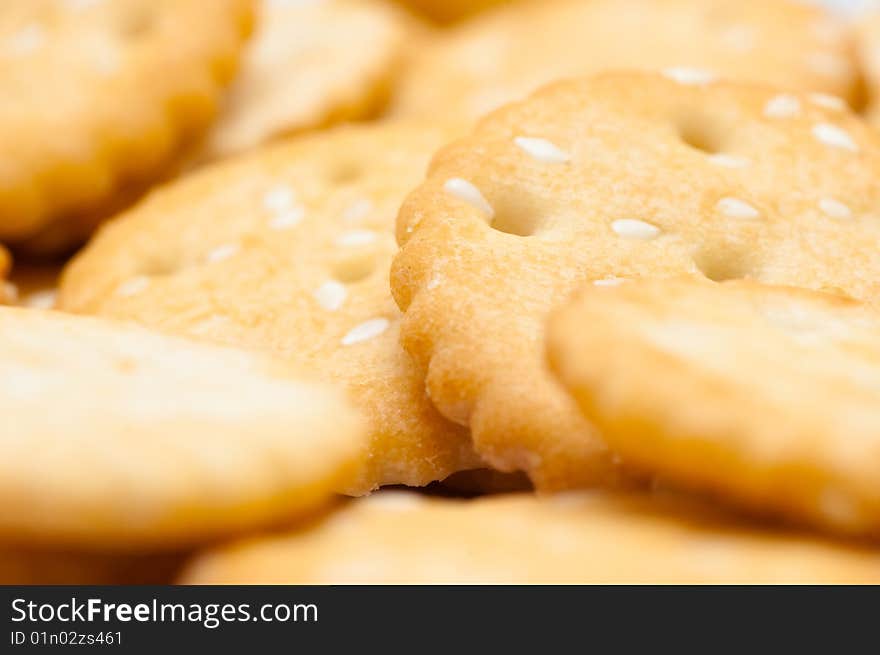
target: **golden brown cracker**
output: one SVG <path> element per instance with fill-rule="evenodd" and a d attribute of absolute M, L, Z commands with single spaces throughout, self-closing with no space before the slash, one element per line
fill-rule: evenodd
<path fill-rule="evenodd" d="M 542 498 L 526 495 L 499 496 L 471 501 L 438 500 L 397 492 L 381 492 L 368 499 L 356 501 L 324 521 L 296 532 L 257 538 L 209 551 L 198 557 L 183 571 L 183 584 L 575 584 L 870 583 L 880 581 L 880 554 L 873 549 L 745 523 L 683 498 L 603 494 L 574 494 Z"/>
<path fill-rule="evenodd" d="M 544 84 L 560 79 L 618 69 L 679 69 L 685 73 L 697 68 L 731 79 L 762 82 L 797 91 L 817 91 L 859 103 L 860 82 L 855 47 L 845 26 L 819 8 L 785 0 L 535 0 L 502 6 L 437 36 L 432 42 L 414 52 L 396 97 L 394 111 L 396 115 L 429 116 L 440 110 L 446 115 L 475 118 L 510 101 L 521 99 Z"/>
<path fill-rule="evenodd" d="M 406 314 L 401 332 L 403 345 L 427 371 L 427 385 L 435 406 L 447 417 L 471 428 L 477 450 L 495 469 L 527 471 L 540 489 L 556 489 L 604 482 L 615 469 L 612 455 L 546 369 L 542 340 L 548 312 L 586 282 L 612 283 L 618 278 L 690 275 L 717 280 L 747 277 L 768 283 L 823 289 L 866 299 L 880 296 L 880 224 L 875 215 L 880 202 L 880 142 L 877 135 L 847 110 L 813 94 L 796 95 L 748 85 L 637 73 L 612 74 L 554 85 L 483 120 L 469 136 L 444 149 L 433 162 L 427 181 L 403 203 L 397 233 L 403 247 L 392 269 L 392 291 Z"/>
<path fill-rule="evenodd" d="M 814 292 L 741 281 L 719 285 L 693 279 L 631 281 L 605 289 L 589 285 L 550 323 L 549 351 L 553 368 L 611 447 L 627 461 L 672 482 L 700 488 L 759 511 L 771 511 L 826 528 L 859 534 L 880 534 L 880 315 L 853 301 Z"/>
<path fill-rule="evenodd" d="M 123 0 L 87 2 L 56 0 L 4 0 L 0 13 L 0 97 L 7 99 L 0 106 L 0 140 L 5 154 L 0 165 L 0 239 L 12 244 L 28 244 L 34 239 L 40 251 L 64 248 L 87 235 L 98 217 L 94 212 L 128 188 L 158 177 L 181 148 L 210 122 L 223 87 L 232 75 L 241 46 L 251 24 L 251 0 Z"/>
<path fill-rule="evenodd" d="M 360 478 L 342 489 L 360 495 L 384 484 L 423 485 L 482 462 L 472 453 L 467 431 L 440 418 L 426 395 L 423 376 L 398 344 L 399 312 L 388 289 L 388 270 L 397 248 L 392 229 L 401 198 L 421 179 L 431 153 L 447 139 L 447 129 L 423 125 L 382 125 L 344 128 L 304 137 L 206 170 L 152 195 L 146 202 L 106 227 L 65 272 L 59 296 L 62 309 L 130 319 L 164 330 L 269 350 L 321 377 L 346 385 L 369 418 L 371 445 Z"/>
<path fill-rule="evenodd" d="M 11 548 L 0 546 L 0 585 L 108 585 L 131 584 L 170 584 L 174 579 L 185 558 L 182 554 L 136 555 L 111 555 L 86 552 Z"/>
<path fill-rule="evenodd" d="M 514 0 L 395 0 L 400 4 L 440 23 L 449 23 L 473 15 L 500 4 L 509 3 Z"/>
<path fill-rule="evenodd" d="M 257 29 L 217 125 L 211 131 L 201 154 L 201 158 L 215 158 L 250 149 L 283 136 L 343 121 L 360 119 L 374 114 L 382 107 L 399 72 L 410 23 L 404 15 L 382 0 L 336 0 L 316 1 L 263 0 Z"/>
<path fill-rule="evenodd" d="M 141 551 L 176 548 L 260 527 L 310 512 L 330 499 L 333 488 L 352 482 L 364 444 L 361 419 L 337 390 L 293 379 L 288 368 L 259 354 L 158 335 L 138 326 L 91 318 L 17 308 L 0 308 L 0 384 L 4 385 L 0 397 L 0 506 L 0 539 L 5 546 Z"/>

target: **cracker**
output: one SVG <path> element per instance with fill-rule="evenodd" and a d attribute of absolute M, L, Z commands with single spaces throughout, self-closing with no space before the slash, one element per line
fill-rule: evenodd
<path fill-rule="evenodd" d="M 201 554 L 183 571 L 182 582 L 192 584 L 257 584 L 268 583 L 323 584 L 541 583 L 548 584 L 608 583 L 868 583 L 880 581 L 880 555 L 876 550 L 746 523 L 681 498 L 604 494 L 571 494 L 541 499 L 526 495 L 501 496 L 471 501 L 435 500 L 409 494 L 384 492 L 354 503 L 329 519 L 297 532 L 249 540 Z"/>
<path fill-rule="evenodd" d="M 294 380 L 286 367 L 256 354 L 153 333 L 140 327 L 96 319 L 15 308 L 0 308 L 0 365 L 3 390 L 0 394 L 0 506 L 0 544 L 110 550 L 142 550 L 175 548 L 262 526 L 311 511 L 329 500 L 332 489 L 353 479 L 364 443 L 361 420 L 336 391 Z"/>
<path fill-rule="evenodd" d="M 27 263 L 16 264 L 10 276 L 10 283 L 14 288 L 15 300 L 14 304 L 35 309 L 50 309 L 54 308 L 58 282 L 61 270 L 61 263 L 37 263 L 29 262 Z"/>
<path fill-rule="evenodd" d="M 107 226 L 64 272 L 59 299 L 62 309 L 131 319 L 163 330 L 269 350 L 317 375 L 346 385 L 369 419 L 371 444 L 360 479 L 343 490 L 358 495 L 384 484 L 422 485 L 482 463 L 472 452 L 467 431 L 440 418 L 426 395 L 422 374 L 398 344 L 399 313 L 388 288 L 388 268 L 397 249 L 392 229 L 403 195 L 421 179 L 431 153 L 447 139 L 447 129 L 417 125 L 382 125 L 343 128 L 304 137 L 204 171 L 155 194 L 133 211 Z"/>
<path fill-rule="evenodd" d="M 232 75 L 241 46 L 251 24 L 251 0 L 124 0 L 84 2 L 57 0 L 4 0 L 0 14 L 0 97 L 7 99 L 0 107 L 0 138 L 5 156 L 0 164 L 0 240 L 20 246 L 32 246 L 42 252 L 63 249 L 84 238 L 104 214 L 100 209 L 161 174 L 178 151 L 211 121 L 222 88 Z"/>
<path fill-rule="evenodd" d="M 171 584 L 184 560 L 184 555 L 175 553 L 151 555 L 111 555 L 83 552 L 4 548 L 0 545 L 0 585 L 106 585 L 129 584 Z"/>
<path fill-rule="evenodd" d="M 866 116 L 875 126 L 880 124 L 880 12 L 873 12 L 864 16 L 858 21 L 856 31 L 858 38 L 860 60 L 867 86 L 868 105 L 865 112 Z"/>
<path fill-rule="evenodd" d="M 629 462 L 673 482 L 697 487 L 761 511 L 772 511 L 836 531 L 880 535 L 880 315 L 853 301 L 814 292 L 741 281 L 716 285 L 692 279 L 630 282 L 611 288 L 588 287 L 550 323 L 549 351 L 553 367 L 586 414 L 599 426 L 606 441 Z"/>
<path fill-rule="evenodd" d="M 279 137 L 343 121 L 359 119 L 375 114 L 385 103 L 391 85 L 400 69 L 409 22 L 403 14 L 388 4 L 374 0 L 335 0 L 315 1 L 263 0 L 258 28 L 218 123 L 209 136 L 201 157 L 215 158 L 246 150 Z"/>
<path fill-rule="evenodd" d="M 478 452 L 495 468 L 527 470 L 538 487 L 545 489 L 595 483 L 612 464 L 610 455 L 547 370 L 543 355 L 544 326 L 549 311 L 587 280 L 611 285 L 619 278 L 688 274 L 718 280 L 748 277 L 767 283 L 822 289 L 864 299 L 880 297 L 880 220 L 880 140 L 852 113 L 807 96 L 730 83 L 685 84 L 657 74 L 612 74 L 554 85 L 485 119 L 470 136 L 443 150 L 435 159 L 426 182 L 406 200 L 399 215 L 398 238 L 404 246 L 392 269 L 392 290 L 406 314 L 401 333 L 404 346 L 426 369 L 428 389 L 437 408 L 450 419 L 471 427 Z"/>
<path fill-rule="evenodd" d="M 674 68 L 686 74 L 704 70 L 729 78 L 763 82 L 798 91 L 817 91 L 859 103 L 859 79 L 855 49 L 848 31 L 820 9 L 782 0 L 536 0 L 499 7 L 438 36 L 432 43 L 416 51 L 396 97 L 394 114 L 413 116 L 431 116 L 441 107 L 445 115 L 477 117 L 509 101 L 518 100 L 541 86 L 554 80 L 617 69 Z"/>
<path fill-rule="evenodd" d="M 14 302 L 15 298 L 15 287 L 6 280 L 11 268 L 11 259 L 7 250 L 0 244 L 0 304 Z"/>
<path fill-rule="evenodd" d="M 453 22 L 480 12 L 497 5 L 511 2 L 514 0 L 397 0 L 398 3 L 418 12 L 435 21 L 443 23 Z"/>

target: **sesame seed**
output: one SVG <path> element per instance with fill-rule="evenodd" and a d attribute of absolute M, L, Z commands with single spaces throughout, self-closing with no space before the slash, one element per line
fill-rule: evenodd
<path fill-rule="evenodd" d="M 593 286 L 604 288 L 616 287 L 619 286 L 625 282 L 625 279 L 616 277 L 611 277 L 609 278 L 601 279 L 593 281 Z"/>
<path fill-rule="evenodd" d="M 545 163 L 566 163 L 571 160 L 571 156 L 553 143 L 543 138 L 527 137 L 520 136 L 514 139 L 515 144 L 522 150 L 535 159 Z"/>
<path fill-rule="evenodd" d="M 703 85 L 708 84 L 716 80 L 716 75 L 710 71 L 702 69 L 685 67 L 675 67 L 665 69 L 661 72 L 664 76 L 680 84 L 687 85 Z"/>
<path fill-rule="evenodd" d="M 123 297 L 129 297 L 140 293 L 148 287 L 150 283 L 150 278 L 143 276 L 137 276 L 126 281 L 119 285 L 116 290 L 116 295 Z"/>
<path fill-rule="evenodd" d="M 23 56 L 31 54 L 40 48 L 45 41 L 45 33 L 43 28 L 40 24 L 33 23 L 22 28 L 8 38 L 7 42 L 9 51 L 14 55 Z"/>
<path fill-rule="evenodd" d="M 843 111 L 848 107 L 842 98 L 830 94 L 818 93 L 811 93 L 809 98 L 813 104 L 828 109 L 836 111 Z"/>
<path fill-rule="evenodd" d="M 343 222 L 352 223 L 360 221 L 367 217 L 374 208 L 372 201 L 366 198 L 362 198 L 357 200 L 346 208 L 342 215 Z"/>
<path fill-rule="evenodd" d="M 801 102 L 796 96 L 785 94 L 774 96 L 769 100 L 765 106 L 763 112 L 766 118 L 791 118 L 798 115 L 801 110 Z"/>
<path fill-rule="evenodd" d="M 267 191 L 263 196 L 263 205 L 266 210 L 275 213 L 283 212 L 293 207 L 295 200 L 295 195 L 293 191 L 290 187 L 283 185 L 278 185 Z"/>
<path fill-rule="evenodd" d="M 858 153 L 859 147 L 848 133 L 838 126 L 827 123 L 820 123 L 813 127 L 812 132 L 815 138 L 826 145 Z"/>
<path fill-rule="evenodd" d="M 842 220 L 852 218 L 852 210 L 845 204 L 835 199 L 826 196 L 819 201 L 819 206 L 823 213 L 832 218 Z"/>
<path fill-rule="evenodd" d="M 344 233 L 337 237 L 335 242 L 338 247 L 358 247 L 368 245 L 377 241 L 377 233 L 367 230 L 353 230 Z"/>
<path fill-rule="evenodd" d="M 755 48 L 756 38 L 756 34 L 754 28 L 744 25 L 732 25 L 724 30 L 720 37 L 722 44 L 729 49 L 741 53 L 748 52 Z"/>
<path fill-rule="evenodd" d="M 494 215 L 494 210 L 482 194 L 478 188 L 468 181 L 461 178 L 451 178 L 445 182 L 444 187 L 445 191 L 451 195 L 473 206 L 485 214 L 491 219 Z"/>
<path fill-rule="evenodd" d="M 303 207 L 296 206 L 278 213 L 271 218 L 269 222 L 270 229 L 281 230 L 288 229 L 295 226 L 301 222 L 305 215 L 305 211 Z"/>
<path fill-rule="evenodd" d="M 336 281 L 328 281 L 323 284 L 314 292 L 314 296 L 320 306 L 329 311 L 336 311 L 341 308 L 347 296 L 347 290 L 344 285 Z"/>
<path fill-rule="evenodd" d="M 750 161 L 744 157 L 720 153 L 718 154 L 709 155 L 707 158 L 709 162 L 715 165 L 728 168 L 744 168 L 750 165 Z"/>
<path fill-rule="evenodd" d="M 725 197 L 718 201 L 716 208 L 724 215 L 732 218 L 752 220 L 760 217 L 760 212 L 750 204 L 742 200 L 731 197 Z"/>
<path fill-rule="evenodd" d="M 388 329 L 390 322 L 385 318 L 372 319 L 360 324 L 348 332 L 342 339 L 342 345 L 347 346 L 370 340 L 382 334 Z"/>
<path fill-rule="evenodd" d="M 237 244 L 224 244 L 209 252 L 206 258 L 206 262 L 215 263 L 225 260 L 233 256 L 240 251 L 240 246 Z"/>
<path fill-rule="evenodd" d="M 657 227 L 649 223 L 635 219 L 621 219 L 613 222 L 611 227 L 616 234 L 624 238 L 642 240 L 650 240 L 656 238 L 661 234 L 661 230 Z"/>

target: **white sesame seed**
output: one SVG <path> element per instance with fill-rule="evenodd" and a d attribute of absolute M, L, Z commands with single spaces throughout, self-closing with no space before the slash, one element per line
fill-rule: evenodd
<path fill-rule="evenodd" d="M 385 318 L 372 319 L 360 324 L 348 332 L 342 339 L 342 345 L 347 346 L 355 344 L 372 339 L 382 334 L 388 329 L 390 322 Z"/>
<path fill-rule="evenodd" d="M 288 229 L 297 225 L 302 221 L 305 215 L 305 209 L 299 206 L 295 206 L 291 208 L 278 213 L 271 218 L 269 222 L 270 229 L 281 230 Z"/>
<path fill-rule="evenodd" d="M 736 52 L 743 53 L 750 51 L 754 48 L 757 39 L 755 29 L 746 25 L 731 25 L 722 32 L 720 36 L 721 43 L 727 48 Z"/>
<path fill-rule="evenodd" d="M 514 139 L 515 144 L 522 150 L 535 159 L 545 163 L 566 163 L 571 160 L 571 156 L 553 143 L 543 138 L 529 137 L 523 137 L 521 136 Z"/>
<path fill-rule="evenodd" d="M 708 84 L 716 80 L 716 76 L 713 72 L 702 69 L 685 67 L 675 67 L 665 69 L 661 72 L 664 76 L 680 84 L 687 85 L 703 85 Z"/>
<path fill-rule="evenodd" d="M 718 154 L 709 155 L 707 158 L 709 162 L 715 165 L 728 168 L 744 168 L 750 165 L 750 162 L 747 158 L 739 156 L 720 153 Z"/>
<path fill-rule="evenodd" d="M 336 281 L 327 281 L 320 286 L 314 293 L 315 298 L 321 307 L 329 311 L 336 311 L 341 308 L 347 296 L 347 290 L 344 285 Z"/>
<path fill-rule="evenodd" d="M 23 56 L 31 54 L 40 48 L 43 44 L 45 40 L 45 32 L 41 25 L 34 23 L 21 28 L 7 39 L 8 51 L 17 56 Z"/>
<path fill-rule="evenodd" d="M 473 206 L 485 214 L 491 219 L 494 215 L 494 210 L 482 194 L 478 188 L 468 181 L 461 178 L 451 178 L 445 182 L 444 187 L 445 191 L 451 195 Z"/>
<path fill-rule="evenodd" d="M 64 0 L 64 4 L 66 9 L 73 11 L 77 11 L 81 10 L 86 9 L 99 3 L 101 0 Z"/>
<path fill-rule="evenodd" d="M 370 199 L 362 198 L 357 200 L 346 208 L 343 213 L 342 216 L 343 221 L 347 223 L 354 223 L 362 220 L 368 216 L 374 207 L 373 203 Z"/>
<path fill-rule="evenodd" d="M 266 210 L 275 213 L 283 212 L 293 207 L 295 200 L 295 195 L 292 189 L 285 185 L 278 185 L 267 191 L 263 196 L 263 205 Z"/>
<path fill-rule="evenodd" d="M 742 200 L 731 197 L 725 197 L 718 201 L 716 208 L 724 215 L 732 218 L 752 220 L 760 217 L 760 212 L 750 204 Z"/>
<path fill-rule="evenodd" d="M 335 244 L 339 247 L 358 247 L 368 245 L 374 243 L 377 239 L 377 234 L 369 230 L 353 230 L 344 233 L 337 237 Z"/>
<path fill-rule="evenodd" d="M 237 244 L 224 244 L 209 252 L 206 258 L 206 262 L 215 263 L 225 260 L 233 256 L 240 251 L 240 246 Z"/>
<path fill-rule="evenodd" d="M 36 309 L 49 309 L 55 306 L 57 296 L 57 292 L 53 289 L 48 289 L 35 292 L 26 297 L 24 302 L 25 306 Z"/>
<path fill-rule="evenodd" d="M 817 106 L 836 111 L 843 111 L 848 107 L 842 98 L 830 94 L 818 93 L 813 93 L 809 95 L 810 101 Z"/>
<path fill-rule="evenodd" d="M 859 150 L 858 146 L 849 134 L 841 128 L 835 125 L 827 123 L 821 123 L 814 126 L 812 130 L 814 137 L 826 145 L 855 152 Z"/>
<path fill-rule="evenodd" d="M 615 287 L 619 286 L 625 282 L 625 279 L 616 277 L 611 277 L 609 278 L 601 279 L 593 281 L 593 286 L 604 288 Z"/>
<path fill-rule="evenodd" d="M 801 110 L 801 102 L 796 96 L 785 94 L 774 96 L 769 100 L 765 106 L 763 112 L 766 118 L 790 118 L 798 115 Z"/>
<path fill-rule="evenodd" d="M 656 226 L 640 220 L 634 219 L 620 219 L 614 221 L 611 226 L 613 231 L 618 235 L 627 239 L 650 240 L 656 238 L 661 234 L 661 230 Z"/>
<path fill-rule="evenodd" d="M 212 314 L 193 325 L 192 330 L 195 334 L 203 336 L 209 336 L 216 333 L 217 329 L 226 329 L 230 322 L 229 316 L 217 314 Z"/>
<path fill-rule="evenodd" d="M 126 281 L 119 285 L 116 290 L 116 295 L 123 297 L 129 297 L 140 293 L 148 287 L 150 283 L 150 278 L 143 276 L 137 276 Z"/>
<path fill-rule="evenodd" d="M 852 210 L 845 204 L 833 198 L 826 197 L 819 200 L 819 206 L 823 213 L 832 218 L 842 220 L 848 219 L 852 218 Z"/>

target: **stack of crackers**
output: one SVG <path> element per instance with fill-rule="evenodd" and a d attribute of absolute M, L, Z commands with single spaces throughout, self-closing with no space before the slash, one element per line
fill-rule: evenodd
<path fill-rule="evenodd" d="M 880 194 L 880 19 L 845 20 L 813 5 L 783 0 L 4 0 L 0 6 L 0 263 L 4 276 L 0 332 L 0 583 L 880 583 Z"/>

